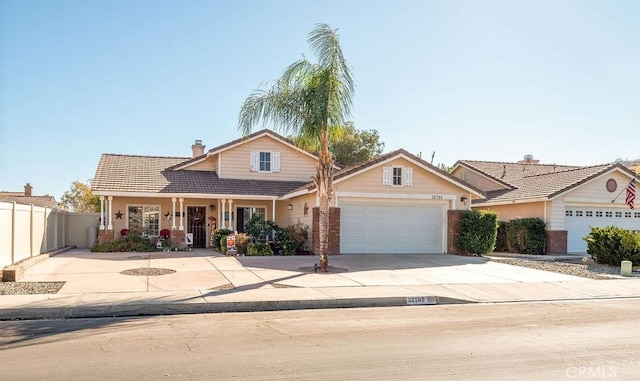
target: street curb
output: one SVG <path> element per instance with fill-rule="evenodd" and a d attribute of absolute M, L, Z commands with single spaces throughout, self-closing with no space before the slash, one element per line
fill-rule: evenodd
<path fill-rule="evenodd" d="M 157 304 L 141 303 L 132 303 L 113 305 L 85 305 L 57 307 L 0 309 L 0 321 L 15 320 L 60 319 L 110 317 L 122 317 L 213 313 L 244 312 L 255 312 L 318 309 L 353 308 L 408 306 L 407 297 L 386 297 L 380 298 L 327 299 L 235 302 L 195 303 L 161 303 Z M 477 303 L 473 301 L 442 297 L 437 297 L 436 305 Z"/>

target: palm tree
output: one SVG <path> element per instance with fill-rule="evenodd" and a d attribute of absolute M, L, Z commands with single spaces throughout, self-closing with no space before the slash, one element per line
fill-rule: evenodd
<path fill-rule="evenodd" d="M 325 24 L 319 24 L 309 33 L 308 42 L 312 50 L 316 54 L 318 62 L 313 64 L 304 57 L 286 68 L 281 78 L 268 89 L 257 89 L 245 100 L 240 111 L 238 128 L 244 136 L 250 134 L 253 126 L 259 123 L 270 123 L 284 135 L 293 136 L 296 143 L 308 149 L 318 150 L 318 161 L 313 179 L 320 200 L 319 211 L 319 262 L 321 271 L 328 271 L 328 256 L 329 207 L 333 192 L 333 159 L 329 149 L 329 144 L 333 137 L 339 134 L 350 114 L 354 89 L 354 85 L 350 68 L 342 53 L 337 32 Z"/>

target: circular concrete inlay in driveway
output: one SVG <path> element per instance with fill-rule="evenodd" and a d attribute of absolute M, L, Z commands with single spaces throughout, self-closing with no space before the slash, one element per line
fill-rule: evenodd
<path fill-rule="evenodd" d="M 157 276 L 171 274 L 177 272 L 171 269 L 157 268 L 137 268 L 135 269 L 128 269 L 121 272 L 121 274 L 125 275 L 140 276 Z"/>

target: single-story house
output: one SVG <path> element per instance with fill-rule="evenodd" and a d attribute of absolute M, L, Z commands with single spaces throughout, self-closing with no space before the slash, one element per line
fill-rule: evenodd
<path fill-rule="evenodd" d="M 583 239 L 590 231 L 590 227 L 616 226 L 629 230 L 636 231 L 640 230 L 640 212 L 631 209 L 626 203 L 626 188 L 635 175 L 633 171 L 618 163 L 589 166 L 573 166 L 550 164 L 541 164 L 528 155 L 523 160 L 513 163 L 461 160 L 455 163 L 452 172 L 454 176 L 469 183 L 485 192 L 486 198 L 472 200 L 472 208 L 496 211 L 500 220 L 507 221 L 518 218 L 536 217 L 542 219 L 546 224 L 547 242 L 546 249 L 548 254 L 567 253 L 582 253 L 586 251 L 587 245 Z"/>
<path fill-rule="evenodd" d="M 262 130 L 206 151 L 199 139 L 192 145 L 192 157 L 161 157 L 102 154 L 92 185 L 92 192 L 101 198 L 102 210 L 99 240 L 103 242 L 119 237 L 122 229 L 134 229 L 151 237 L 158 236 L 161 229 L 170 229 L 172 241 L 183 242 L 192 235 L 194 247 L 210 247 L 213 230 L 224 227 L 241 233 L 250 217 L 258 216 L 272 220 L 281 227 L 301 223 L 311 227 L 308 249 L 317 252 L 317 209 L 319 202 L 312 179 L 317 161 L 316 155 L 299 148 L 287 139 L 269 130 Z M 345 168 L 336 165 L 334 175 L 334 196 L 331 201 L 329 254 L 374 253 L 445 253 L 450 251 L 449 211 L 469 210 L 473 199 L 487 198 L 483 191 L 404 150 L 397 150 L 365 163 Z"/>

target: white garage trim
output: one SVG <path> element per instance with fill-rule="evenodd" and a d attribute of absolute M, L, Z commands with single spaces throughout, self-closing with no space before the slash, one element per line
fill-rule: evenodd
<path fill-rule="evenodd" d="M 342 254 L 363 253 L 421 253 L 446 253 L 447 200 L 421 200 L 402 198 L 388 199 L 378 198 L 356 197 L 343 198 L 341 200 L 341 218 L 340 245 Z"/>

